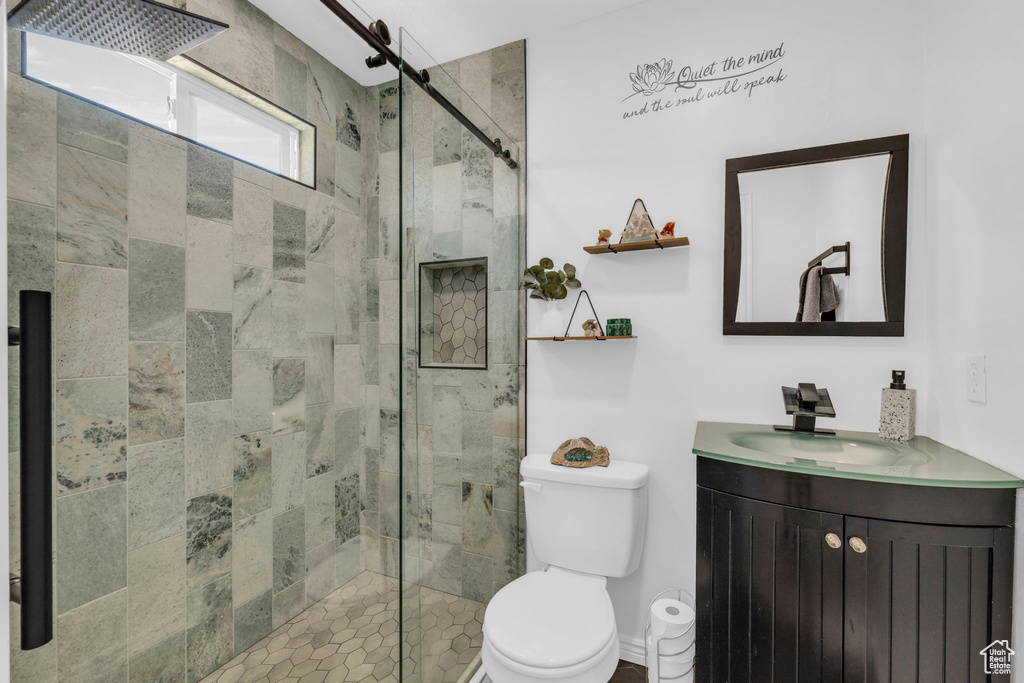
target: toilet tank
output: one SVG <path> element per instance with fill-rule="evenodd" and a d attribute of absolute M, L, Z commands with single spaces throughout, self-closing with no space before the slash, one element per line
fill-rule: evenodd
<path fill-rule="evenodd" d="M 530 454 L 521 463 L 527 524 L 527 537 L 538 560 L 550 565 L 585 573 L 609 577 L 625 577 L 637 569 L 642 551 L 647 513 L 647 487 L 649 471 L 646 465 L 613 460 L 608 467 L 575 468 L 550 464 L 550 454 Z"/>

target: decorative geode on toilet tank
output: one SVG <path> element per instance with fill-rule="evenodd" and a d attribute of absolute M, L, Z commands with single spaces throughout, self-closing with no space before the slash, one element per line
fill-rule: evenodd
<path fill-rule="evenodd" d="M 602 446 L 597 446 L 589 439 L 585 437 L 565 440 L 553 454 L 551 460 L 552 464 L 579 468 L 595 466 L 607 467 L 611 461 L 608 449 Z"/>

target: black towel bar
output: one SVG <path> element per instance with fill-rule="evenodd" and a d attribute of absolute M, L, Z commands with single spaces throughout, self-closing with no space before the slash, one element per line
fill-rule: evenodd
<path fill-rule="evenodd" d="M 836 253 L 845 253 L 845 265 L 842 267 L 829 267 L 823 268 L 820 274 L 841 274 L 848 277 L 850 274 L 850 242 L 848 241 L 843 245 L 834 245 L 814 259 L 808 262 L 809 268 L 823 263 L 824 259 Z"/>

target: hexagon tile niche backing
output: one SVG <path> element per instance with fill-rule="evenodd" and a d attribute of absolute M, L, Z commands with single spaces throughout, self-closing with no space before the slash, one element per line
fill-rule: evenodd
<path fill-rule="evenodd" d="M 487 338 L 486 321 L 487 281 L 486 268 L 482 263 L 464 266 L 432 269 L 434 320 L 433 349 L 433 363 L 464 365 L 486 365 L 486 342 Z"/>

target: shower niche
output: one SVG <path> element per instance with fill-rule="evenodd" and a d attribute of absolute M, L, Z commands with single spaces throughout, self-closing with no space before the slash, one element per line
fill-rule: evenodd
<path fill-rule="evenodd" d="M 420 325 L 419 356 L 420 368 L 487 369 L 487 257 L 473 258 L 419 263 L 420 281 L 419 321 Z"/>

